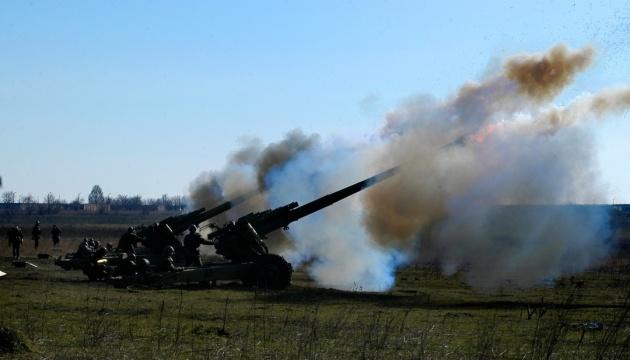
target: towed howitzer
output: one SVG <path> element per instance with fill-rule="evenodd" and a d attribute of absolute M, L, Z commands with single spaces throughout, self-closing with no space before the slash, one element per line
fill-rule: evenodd
<path fill-rule="evenodd" d="M 233 222 L 229 222 L 209 235 L 209 240 L 213 241 L 218 254 L 230 262 L 215 262 L 206 264 L 200 268 L 180 268 L 176 271 L 153 274 L 148 277 L 140 277 L 141 283 L 145 284 L 149 283 L 159 287 L 176 284 L 205 283 L 239 279 L 247 286 L 255 285 L 261 288 L 280 290 L 290 286 L 293 268 L 282 256 L 270 253 L 263 240 L 268 233 L 281 228 L 286 229 L 289 224 L 335 203 L 383 180 L 395 174 L 397 168 L 393 168 L 301 206 L 295 202 L 273 209 L 246 215 Z M 121 285 L 126 285 L 129 279 L 124 279 Z"/>
<path fill-rule="evenodd" d="M 225 212 L 247 200 L 253 194 L 249 193 L 221 204 L 211 209 L 201 208 L 185 214 L 168 217 L 152 225 L 146 226 L 138 226 L 136 234 L 146 249 L 140 252 L 139 257 L 147 259 L 151 262 L 160 262 L 155 259 L 160 259 L 165 246 L 180 244 L 176 237 L 188 229 L 192 224 L 197 225 Z M 115 273 L 117 268 L 126 258 L 124 251 L 109 251 L 102 247 L 93 246 L 83 241 L 76 252 L 67 254 L 56 259 L 55 264 L 66 270 L 82 270 L 90 280 L 103 280 Z"/>
<path fill-rule="evenodd" d="M 331 205 L 394 175 L 399 168 L 395 167 L 330 194 L 323 196 L 304 205 L 300 206 L 296 201 L 280 207 L 260 212 L 247 214 L 234 222 L 229 222 L 222 227 L 208 235 L 208 239 L 214 241 L 214 245 L 218 254 L 235 263 L 239 263 L 255 261 L 259 257 L 269 253 L 263 240 L 269 233 L 278 229 L 288 229 L 289 224 Z"/>
<path fill-rule="evenodd" d="M 175 237 L 187 231 L 191 225 L 199 226 L 199 224 L 223 213 L 247 200 L 253 194 L 246 194 L 225 202 L 213 208 L 209 209 L 201 208 L 182 215 L 171 216 L 149 226 L 139 226 L 136 232 L 137 236 L 142 239 L 142 244 L 153 253 L 161 253 L 165 246 L 172 245 L 179 246 L 179 242 Z"/>

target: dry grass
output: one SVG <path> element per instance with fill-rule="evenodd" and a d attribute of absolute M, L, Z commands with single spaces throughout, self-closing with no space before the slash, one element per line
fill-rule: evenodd
<path fill-rule="evenodd" d="M 216 359 L 557 359 L 628 359 L 630 342 L 630 261 L 628 256 L 618 255 L 602 268 L 559 281 L 555 285 L 521 289 L 507 286 L 490 292 L 473 289 L 461 282 L 461 274 L 444 278 L 432 267 L 410 267 L 397 273 L 397 286 L 388 293 L 351 292 L 317 288 L 304 272 L 295 273 L 293 286 L 282 292 L 260 292 L 227 282 L 213 289 L 191 287 L 180 289 L 116 289 L 104 284 L 87 282 L 81 272 L 66 272 L 52 265 L 52 260 L 31 260 L 41 267 L 20 269 L 10 268 L 10 258 L 0 258 L 0 269 L 10 274 L 0 281 L 0 325 L 16 331 L 33 352 L 0 354 L 0 358 L 51 359 Z M 111 229 L 124 224 L 82 225 L 87 232 L 100 227 Z"/>

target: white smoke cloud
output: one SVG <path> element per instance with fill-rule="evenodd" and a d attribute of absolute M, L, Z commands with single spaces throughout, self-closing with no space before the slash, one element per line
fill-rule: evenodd
<path fill-rule="evenodd" d="M 395 249 L 382 247 L 375 243 L 361 224 L 362 205 L 357 195 L 342 200 L 323 210 L 299 220 L 289 230 L 295 248 L 282 254 L 295 266 L 307 261 L 309 262 L 309 273 L 318 284 L 329 287 L 350 290 L 381 291 L 389 289 L 394 283 L 396 266 L 404 260 L 404 255 Z M 367 157 L 359 149 L 342 147 L 338 145 L 334 147 L 318 146 L 297 156 L 285 165 L 271 172 L 267 178 L 269 203 L 273 208 L 298 200 L 301 205 L 350 185 L 372 175 L 366 171 L 367 167 L 359 161 Z"/>
<path fill-rule="evenodd" d="M 589 47 L 574 52 L 559 44 L 544 54 L 520 55 L 506 61 L 502 71 L 487 76 L 482 82 L 464 84 L 453 96 L 441 101 L 425 95 L 403 103 L 388 115 L 379 135 L 364 143 L 351 146 L 340 141 L 325 143 L 295 132 L 285 141 L 265 147 L 258 143 L 240 152 L 247 161 L 235 161 L 255 171 L 241 173 L 231 181 L 222 171 L 223 188 L 232 181 L 266 190 L 255 210 L 279 206 L 295 201 L 305 203 L 393 166 L 401 165 L 397 175 L 361 193 L 296 222 L 288 232 L 293 246 L 283 254 L 295 265 L 307 261 L 309 274 L 321 285 L 344 289 L 383 290 L 392 287 L 396 268 L 409 261 L 438 263 L 447 274 L 462 270 L 470 284 L 482 287 L 493 287 L 508 282 L 525 286 L 547 278 L 578 272 L 603 260 L 609 252 L 609 221 L 607 207 L 563 206 L 559 205 L 603 203 L 606 198 L 606 186 L 600 178 L 592 135 L 583 123 L 625 111 L 630 107 L 630 88 L 609 89 L 580 97 L 563 107 L 553 104 L 552 100 L 592 63 L 594 51 Z M 267 161 L 259 160 L 265 153 Z"/>

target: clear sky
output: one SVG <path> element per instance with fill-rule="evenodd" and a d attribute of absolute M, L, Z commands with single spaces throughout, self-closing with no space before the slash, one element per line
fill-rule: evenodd
<path fill-rule="evenodd" d="M 354 138 L 371 135 L 380 125 L 384 114 L 406 98 L 425 93 L 444 98 L 464 82 L 478 78 L 499 59 L 519 52 L 544 51 L 561 41 L 574 48 L 591 44 L 599 51 L 595 66 L 579 77 L 565 97 L 616 85 L 630 84 L 630 5 L 625 1 L 315 1 L 6 1 L 0 1 L 0 174 L 5 185 L 0 191 L 14 190 L 20 194 L 32 193 L 41 200 L 48 191 L 70 200 L 80 193 L 86 198 L 93 184 L 100 184 L 106 194 L 139 194 L 143 196 L 186 194 L 190 181 L 202 171 L 221 168 L 228 154 L 238 146 L 240 139 L 257 136 L 266 142 L 279 140 L 288 130 L 299 127 L 307 133 Z M 598 127 L 599 158 L 604 178 L 609 184 L 616 202 L 630 202 L 630 117 L 626 114 Z"/>

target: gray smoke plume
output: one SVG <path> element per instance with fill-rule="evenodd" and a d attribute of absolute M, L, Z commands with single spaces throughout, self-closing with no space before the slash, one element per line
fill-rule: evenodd
<path fill-rule="evenodd" d="M 419 251 L 419 260 L 437 261 L 448 274 L 465 268 L 468 280 L 475 285 L 489 287 L 508 281 L 521 285 L 528 285 L 545 278 L 578 271 L 603 259 L 607 254 L 608 216 L 604 207 L 579 207 L 571 208 L 514 206 L 507 211 L 505 205 L 526 205 L 589 204 L 606 202 L 605 187 L 599 178 L 592 135 L 579 124 L 591 118 L 601 118 L 630 108 L 630 93 L 628 89 L 606 90 L 594 95 L 582 97 L 563 107 L 551 106 L 550 101 L 568 85 L 577 73 L 590 65 L 594 52 L 590 47 L 573 53 L 560 44 L 544 55 L 520 56 L 507 61 L 502 72 L 478 84 L 466 85 L 452 99 L 442 102 L 422 98 L 404 105 L 389 115 L 382 133 L 384 143 L 377 164 L 402 164 L 400 175 L 363 196 L 366 213 L 364 224 L 380 245 Z"/>
<path fill-rule="evenodd" d="M 494 287 L 508 282 L 527 286 L 545 279 L 580 271 L 601 261 L 608 255 L 609 218 L 604 206 L 558 205 L 603 203 L 606 199 L 606 188 L 599 176 L 593 137 L 583 123 L 625 111 L 630 107 L 630 88 L 610 89 L 577 98 L 562 107 L 551 103 L 593 60 L 594 50 L 588 47 L 575 52 L 560 44 L 544 54 L 516 56 L 505 61 L 502 70 L 478 82 L 465 84 L 451 97 L 441 101 L 423 95 L 402 104 L 388 115 L 379 136 L 358 144 L 336 139 L 324 142 L 295 131 L 278 143 L 265 146 L 258 141 L 251 142 L 232 155 L 225 170 L 201 176 L 191 187 L 192 198 L 200 205 L 256 189 L 264 192 L 244 208 L 256 211 L 283 205 L 293 201 L 307 202 L 393 166 L 400 165 L 399 174 L 355 196 L 344 200 L 293 224 L 288 232 L 292 246 L 282 253 L 296 266 L 306 261 L 310 275 L 320 284 L 342 289 L 385 290 L 393 286 L 395 269 L 409 261 L 438 263 L 447 274 L 462 270 L 470 284 L 482 287 Z"/>
<path fill-rule="evenodd" d="M 383 291 L 393 286 L 395 269 L 406 257 L 396 249 L 383 247 L 373 242 L 366 230 L 361 224 L 362 205 L 359 196 L 352 196 L 338 202 L 291 225 L 289 232 L 294 245 L 292 249 L 282 254 L 295 266 L 307 261 L 309 274 L 320 285 L 346 290 Z M 268 179 L 268 198 L 271 206 L 279 206 L 294 201 L 304 204 L 357 182 L 374 174 L 362 160 L 370 159 L 369 150 L 364 147 L 356 147 L 343 142 L 334 142 L 318 145 L 294 158 L 285 166 L 270 173 Z"/>
<path fill-rule="evenodd" d="M 318 142 L 319 137 L 315 135 L 307 136 L 297 129 L 288 133 L 282 141 L 264 146 L 259 139 L 251 139 L 245 142 L 241 148 L 230 155 L 226 168 L 221 171 L 205 172 L 199 175 L 191 184 L 189 189 L 194 208 L 202 207 L 211 208 L 236 197 L 258 191 L 257 195 L 249 197 L 245 203 L 211 220 L 213 222 L 219 225 L 245 214 L 265 210 L 269 207 L 267 199 L 265 180 L 270 171 L 282 167 L 300 153 L 308 150 Z M 291 243 L 282 232 L 273 232 L 266 241 L 270 249 L 277 251 L 291 245 Z"/>

